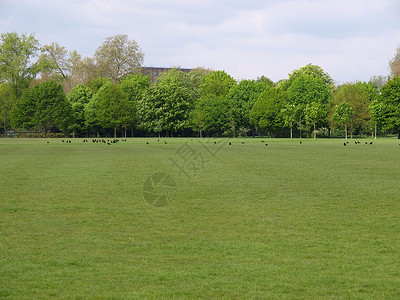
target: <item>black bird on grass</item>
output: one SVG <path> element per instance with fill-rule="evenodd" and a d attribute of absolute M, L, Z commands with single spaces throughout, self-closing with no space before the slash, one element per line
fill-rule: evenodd
<path fill-rule="evenodd" d="M 300 144 L 302 144 L 302 141 L 300 141 Z"/>
<path fill-rule="evenodd" d="M 168 144 L 166 143 L 168 142 L 164 141 L 165 144 Z"/>
<path fill-rule="evenodd" d="M 149 144 L 149 142 L 146 142 L 146 144 Z"/>
<path fill-rule="evenodd" d="M 265 145 L 266 146 L 268 146 L 267 142 Z"/>
<path fill-rule="evenodd" d="M 347 146 L 347 143 L 345 141 L 344 146 Z"/>
<path fill-rule="evenodd" d="M 371 145 L 374 143 L 372 142 L 368 143 Z"/>
<path fill-rule="evenodd" d="M 229 142 L 229 145 L 231 145 L 231 142 Z"/>
<path fill-rule="evenodd" d="M 214 144 L 216 144 L 216 141 L 214 141 Z"/>
<path fill-rule="evenodd" d="M 66 141 L 62 140 L 63 143 Z"/>
<path fill-rule="evenodd" d="M 264 140 L 261 140 L 262 143 L 264 143 Z"/>
<path fill-rule="evenodd" d="M 365 142 L 365 144 L 368 144 L 368 142 Z"/>
<path fill-rule="evenodd" d="M 245 144 L 245 142 L 241 142 L 241 144 Z"/>

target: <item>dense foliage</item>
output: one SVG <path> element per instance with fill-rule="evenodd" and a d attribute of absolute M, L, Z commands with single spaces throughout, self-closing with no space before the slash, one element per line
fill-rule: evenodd
<path fill-rule="evenodd" d="M 275 83 L 263 75 L 256 80 L 242 80 L 238 82 L 223 70 L 215 71 L 199 68 L 186 73 L 175 67 L 163 73 L 153 82 L 140 70 L 144 55 L 138 44 L 124 35 L 108 36 L 92 57 L 82 57 L 76 50 L 70 51 L 56 43 L 41 47 L 33 35 L 19 35 L 13 32 L 1 34 L 0 47 L 0 113 L 1 133 L 13 129 L 19 131 L 41 131 L 45 135 L 49 133 L 61 133 L 74 136 L 129 135 L 148 135 L 185 136 L 189 135 L 210 136 L 265 135 L 280 137 L 306 136 L 343 136 L 367 133 L 400 133 L 400 99 L 398 70 L 399 50 L 390 62 L 392 77 L 373 76 L 369 82 L 354 82 L 335 86 L 333 78 L 319 66 L 309 64 L 293 71 L 286 78 Z"/>

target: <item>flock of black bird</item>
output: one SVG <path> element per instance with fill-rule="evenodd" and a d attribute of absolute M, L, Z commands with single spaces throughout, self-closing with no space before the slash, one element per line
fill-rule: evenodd
<path fill-rule="evenodd" d="M 372 142 L 365 142 L 366 146 L 368 144 L 372 145 L 374 143 Z M 344 146 L 346 146 L 350 143 L 348 141 L 346 142 L 344 142 Z M 361 142 L 359 141 L 354 141 L 355 144 L 358 145 L 356 144 L 361 144 Z"/>
<path fill-rule="evenodd" d="M 107 140 L 103 139 L 95 139 L 95 138 L 91 140 L 93 144 L 94 143 L 101 143 L 111 145 L 111 144 L 115 144 L 121 141 L 124 142 L 128 141 L 126 140 L 128 139 L 114 139 L 116 138 L 109 140 L 108 138 Z M 70 144 L 73 141 L 69 140 L 66 140 L 62 139 L 62 143 Z M 373 143 L 372 141 L 370 142 L 365 141 L 366 146 L 367 144 L 372 145 Z M 264 142 L 266 141 L 262 140 L 261 139 L 261 143 L 264 143 L 266 147 L 269 144 Z M 89 143 L 89 140 L 85 139 L 84 138 L 83 143 Z M 345 148 L 348 144 L 349 146 L 349 141 L 347 141 L 344 143 Z M 361 142 L 357 140 L 358 141 L 354 141 L 355 144 L 361 144 Z M 216 143 L 218 142 L 214 141 L 214 145 L 218 144 Z M 232 145 L 232 141 L 227 144 Z M 164 141 L 164 144 L 167 144 L 167 141 Z M 241 144 L 245 144 L 246 143 L 242 141 Z M 146 144 L 150 144 L 147 140 L 146 143 Z M 158 139 L 157 142 L 160 142 L 160 139 Z M 299 141 L 300 144 L 302 144 L 302 141 Z M 49 144 L 49 141 L 46 142 Z M 193 141 L 193 139 L 190 140 Z"/>
<path fill-rule="evenodd" d="M 92 143 L 101 143 L 111 145 L 111 144 L 115 144 L 121 141 L 125 142 L 128 140 L 126 139 L 111 139 L 113 140 L 106 139 L 108 140 L 102 139 L 91 139 Z M 70 144 L 71 142 L 71 140 L 66 140 L 62 139 L 62 143 Z M 85 139 L 84 138 L 83 143 L 89 143 L 89 140 Z M 47 143 L 49 143 L 48 141 Z"/>

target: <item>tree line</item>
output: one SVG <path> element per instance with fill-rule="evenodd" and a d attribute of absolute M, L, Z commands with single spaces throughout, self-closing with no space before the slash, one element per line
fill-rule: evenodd
<path fill-rule="evenodd" d="M 263 75 L 256 80 L 242 80 L 238 82 L 224 71 L 198 68 L 186 73 L 174 68 L 163 73 L 154 81 L 141 72 L 144 54 L 137 43 L 126 35 L 109 36 L 98 48 L 92 58 L 84 58 L 76 51 L 68 51 L 57 43 L 40 47 L 33 34 L 2 33 L 0 48 L 0 120 L 3 133 L 9 129 L 40 131 L 44 137 L 55 133 L 77 137 L 112 135 L 133 136 L 137 135 L 180 136 L 215 136 L 268 135 L 272 137 L 329 137 L 368 134 L 375 136 L 380 133 L 400 133 L 400 47 L 390 62 L 391 76 L 374 76 L 367 82 L 353 82 L 335 86 L 333 78 L 319 66 L 309 64 L 291 72 L 287 78 L 275 83 Z"/>

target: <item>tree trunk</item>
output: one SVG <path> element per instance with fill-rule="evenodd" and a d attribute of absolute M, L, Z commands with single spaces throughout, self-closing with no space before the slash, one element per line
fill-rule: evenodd
<path fill-rule="evenodd" d="M 73 138 L 75 138 L 75 130 L 73 130 Z"/>
<path fill-rule="evenodd" d="M 347 140 L 348 139 L 347 132 L 347 125 L 345 125 L 345 139 Z"/>
<path fill-rule="evenodd" d="M 127 127 L 123 128 L 125 129 L 124 132 L 124 137 L 126 140 L 127 134 Z"/>
<path fill-rule="evenodd" d="M 377 122 L 375 122 L 375 128 L 374 133 L 375 137 L 373 138 L 376 139 L 377 137 Z"/>
<path fill-rule="evenodd" d="M 293 125 L 291 121 L 290 126 L 290 137 L 291 141 L 293 138 L 293 129 L 292 131 Z"/>
<path fill-rule="evenodd" d="M 315 121 L 313 122 L 314 128 L 314 139 L 316 139 L 316 126 Z"/>
<path fill-rule="evenodd" d="M 116 127 L 114 127 L 114 138 L 116 138 Z"/>
<path fill-rule="evenodd" d="M 134 134 L 134 130 L 132 126 L 131 128 L 131 136 L 132 138 Z"/>

